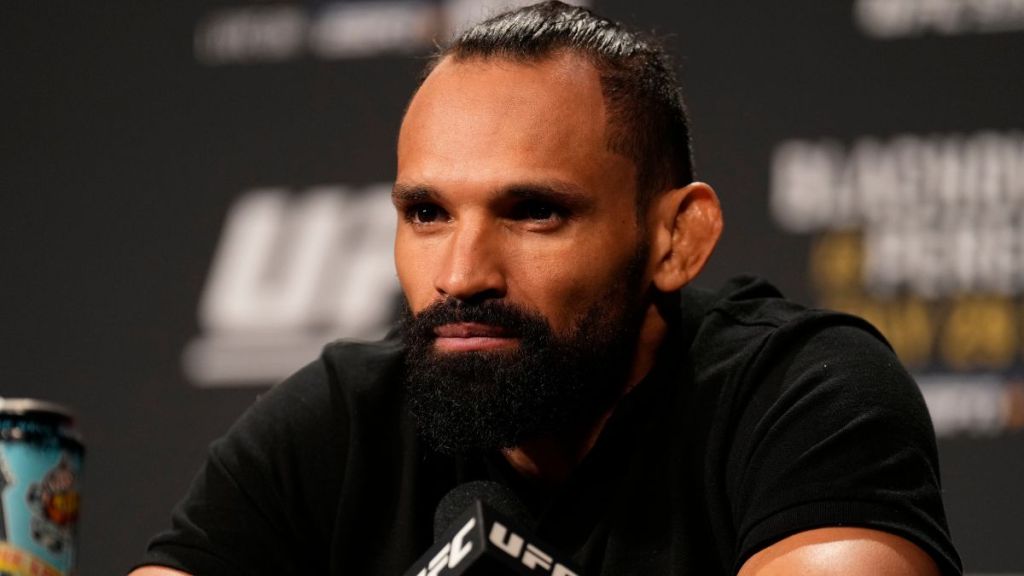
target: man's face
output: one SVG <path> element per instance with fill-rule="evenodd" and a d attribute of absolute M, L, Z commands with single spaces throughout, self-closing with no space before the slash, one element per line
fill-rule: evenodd
<path fill-rule="evenodd" d="M 608 369 L 627 369 L 635 343 L 647 257 L 635 204 L 635 168 L 630 160 L 606 149 L 606 111 L 597 70 L 577 56 L 563 55 L 537 63 L 519 64 L 499 59 L 440 62 L 411 102 L 400 133 L 394 198 L 399 220 L 395 251 L 398 274 L 412 317 L 406 324 L 406 336 L 413 334 L 411 370 L 436 379 L 455 373 L 468 380 L 495 380 L 488 382 L 446 382 L 445 387 L 489 388 L 497 412 L 511 402 L 501 394 L 529 396 L 529 379 L 568 367 L 568 372 L 543 385 L 556 389 L 578 386 L 572 375 L 601 379 L 589 369 L 606 361 Z M 565 405 L 548 417 L 564 417 Z M 501 379 L 511 372 L 517 385 Z M 572 403 L 572 397 L 544 402 Z M 490 439 L 503 444 L 520 438 Z M 485 397 L 469 397 L 466 401 L 485 402 Z M 455 418 L 455 414 L 440 414 L 436 419 Z"/>

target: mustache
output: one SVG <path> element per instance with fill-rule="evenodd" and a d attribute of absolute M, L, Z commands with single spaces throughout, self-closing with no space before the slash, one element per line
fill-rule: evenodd
<path fill-rule="evenodd" d="M 515 337 L 549 332 L 548 323 L 542 315 L 510 302 L 498 300 L 488 300 L 470 304 L 450 299 L 446 299 L 435 302 L 414 316 L 406 305 L 402 324 L 404 333 L 413 337 L 433 339 L 435 329 L 444 325 L 460 323 L 474 323 L 498 327 L 511 337 Z"/>

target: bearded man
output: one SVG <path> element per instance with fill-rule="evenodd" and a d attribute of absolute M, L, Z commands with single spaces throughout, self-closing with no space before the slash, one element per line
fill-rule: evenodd
<path fill-rule="evenodd" d="M 266 394 L 210 451 L 207 463 L 174 515 L 172 528 L 155 539 L 137 576 L 179 574 L 401 574 L 430 544 L 432 510 L 451 487 L 475 479 L 497 480 L 515 492 L 533 516 L 533 530 L 592 574 L 958 574 L 961 570 L 942 509 L 934 434 L 920 394 L 878 332 L 858 318 L 797 306 L 759 279 L 740 278 L 714 293 L 689 287 L 710 256 L 723 226 L 713 188 L 694 180 L 686 118 L 676 82 L 661 48 L 584 9 L 550 1 L 497 16 L 469 30 L 433 60 L 407 111 L 400 131 L 393 198 L 399 220 L 394 257 L 408 307 L 394 337 L 378 343 L 332 343 L 318 360 Z"/>

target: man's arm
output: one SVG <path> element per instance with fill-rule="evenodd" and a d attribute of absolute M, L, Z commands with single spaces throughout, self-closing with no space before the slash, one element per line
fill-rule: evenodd
<path fill-rule="evenodd" d="M 933 559 L 920 548 L 906 539 L 886 532 L 863 528 L 847 528 L 831 527 L 811 530 L 795 534 L 765 548 L 752 556 L 743 564 L 738 576 L 777 576 L 797 574 L 812 576 L 834 575 L 855 576 L 937 576 L 939 572 Z"/>
<path fill-rule="evenodd" d="M 143 566 L 131 572 L 128 576 L 191 576 L 186 573 L 164 567 L 156 566 Z"/>

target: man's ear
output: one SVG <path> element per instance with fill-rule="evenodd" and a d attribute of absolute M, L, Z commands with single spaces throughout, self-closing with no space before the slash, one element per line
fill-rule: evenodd
<path fill-rule="evenodd" d="M 652 227 L 652 282 L 660 292 L 674 292 L 691 281 L 701 271 L 717 243 L 723 227 L 722 213 L 716 193 L 708 184 L 695 182 L 684 187 L 671 190 L 653 199 L 648 225 Z"/>

